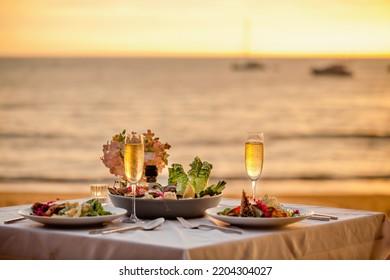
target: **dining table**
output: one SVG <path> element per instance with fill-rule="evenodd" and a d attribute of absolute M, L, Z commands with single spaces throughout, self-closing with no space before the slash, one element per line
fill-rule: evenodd
<path fill-rule="evenodd" d="M 235 229 L 241 229 L 241 234 L 206 228 L 194 229 L 185 228 L 177 219 L 167 219 L 159 226 L 152 230 L 132 230 L 107 234 L 90 234 L 90 230 L 129 226 L 123 223 L 121 217 L 107 223 L 96 225 L 73 226 L 47 225 L 28 219 L 7 224 L 3 222 L 19 216 L 19 211 L 31 207 L 31 205 L 8 206 L 0 208 L 0 258 L 11 260 L 151 260 L 278 260 L 383 260 L 390 259 L 390 222 L 385 213 L 311 205 L 283 204 L 290 209 L 303 208 L 316 213 L 336 216 L 338 218 L 324 220 L 307 218 L 291 224 L 277 227 L 229 225 L 223 224 L 206 214 L 202 217 L 187 219 L 193 224 L 223 225 Z M 233 207 L 241 204 L 239 199 L 223 198 L 218 206 Z"/>

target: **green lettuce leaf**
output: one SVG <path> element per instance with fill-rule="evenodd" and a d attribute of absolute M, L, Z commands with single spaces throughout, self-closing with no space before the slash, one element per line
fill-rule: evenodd
<path fill-rule="evenodd" d="M 202 197 L 206 195 L 208 195 L 212 196 L 221 194 L 227 182 L 222 180 L 218 182 L 217 185 L 212 184 L 214 185 L 209 186 L 200 192 L 199 196 Z"/>
<path fill-rule="evenodd" d="M 176 185 L 176 193 L 180 195 L 183 195 L 188 184 L 188 178 L 181 164 L 172 164 L 170 168 L 168 168 L 169 175 L 168 178 L 168 185 Z"/>
<path fill-rule="evenodd" d="M 199 197 L 199 195 L 207 186 L 209 179 L 212 167 L 212 164 L 211 164 L 207 162 L 206 161 L 202 162 L 199 157 L 196 157 L 192 163 L 190 164 L 191 168 L 188 172 L 188 179 L 189 183 L 193 188 L 197 197 Z"/>

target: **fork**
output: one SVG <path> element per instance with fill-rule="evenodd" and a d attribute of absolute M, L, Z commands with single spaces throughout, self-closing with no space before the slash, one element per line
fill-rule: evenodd
<path fill-rule="evenodd" d="M 200 229 L 201 227 L 213 229 L 217 229 L 225 232 L 242 234 L 243 233 L 242 231 L 238 229 L 234 229 L 217 226 L 205 224 L 194 225 L 189 222 L 182 217 L 177 217 L 177 219 L 185 228 L 190 229 Z"/>

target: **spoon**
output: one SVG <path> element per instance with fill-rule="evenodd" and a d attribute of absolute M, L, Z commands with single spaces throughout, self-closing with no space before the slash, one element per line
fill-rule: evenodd
<path fill-rule="evenodd" d="M 157 227 L 161 225 L 165 220 L 164 218 L 157 218 L 157 219 L 147 222 L 147 223 L 130 226 L 125 227 L 121 228 L 104 231 L 103 230 L 102 234 L 108 234 L 116 232 L 121 232 L 129 230 L 139 229 L 146 230 L 152 230 Z"/>

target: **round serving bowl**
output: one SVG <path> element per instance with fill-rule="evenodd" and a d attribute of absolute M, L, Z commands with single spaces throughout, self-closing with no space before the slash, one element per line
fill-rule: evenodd
<path fill-rule="evenodd" d="M 222 198 L 222 194 L 204 198 L 182 199 L 173 200 L 161 199 L 148 199 L 136 198 L 136 216 L 143 219 L 152 219 L 162 217 L 168 219 L 174 219 L 179 216 L 185 218 L 195 218 L 204 216 L 206 209 L 218 206 L 218 205 Z M 132 207 L 132 197 L 117 195 L 109 193 L 109 197 L 113 205 L 116 207 L 122 208 L 127 210 L 127 215 L 130 215 Z"/>

